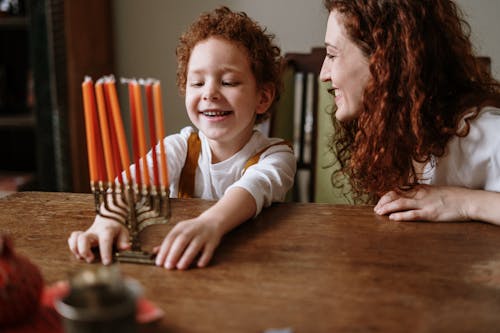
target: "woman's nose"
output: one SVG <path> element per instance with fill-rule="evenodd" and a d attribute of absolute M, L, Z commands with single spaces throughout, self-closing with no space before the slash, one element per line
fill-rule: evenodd
<path fill-rule="evenodd" d="M 319 76 L 321 81 L 324 82 L 331 81 L 331 75 L 328 63 L 328 59 L 325 58 L 325 59 L 323 62 Z"/>

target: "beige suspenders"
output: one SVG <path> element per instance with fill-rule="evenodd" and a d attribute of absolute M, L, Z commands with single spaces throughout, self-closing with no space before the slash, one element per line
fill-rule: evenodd
<path fill-rule="evenodd" d="M 197 167 L 199 155 L 201 150 L 201 142 L 197 133 L 193 132 L 188 138 L 187 147 L 187 153 L 186 158 L 180 177 L 179 185 L 178 198 L 190 198 L 193 196 L 194 192 L 195 172 Z"/>
<path fill-rule="evenodd" d="M 198 165 L 198 160 L 201 149 L 201 142 L 197 133 L 193 131 L 188 139 L 187 146 L 188 144 L 186 158 L 183 169 L 182 168 L 179 184 L 178 198 L 190 198 L 194 195 L 195 172 Z M 261 154 L 265 152 L 270 147 L 278 145 L 287 145 L 292 147 L 290 143 L 284 140 L 265 147 L 259 151 L 247 161 L 242 172 L 244 173 L 246 169 L 255 164 L 259 161 Z"/>

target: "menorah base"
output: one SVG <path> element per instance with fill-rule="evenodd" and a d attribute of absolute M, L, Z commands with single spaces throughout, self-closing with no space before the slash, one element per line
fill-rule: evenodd
<path fill-rule="evenodd" d="M 125 251 L 120 251 L 115 253 L 115 259 L 119 262 L 131 263 L 142 264 L 155 265 L 155 260 L 156 254 L 150 253 L 143 251 L 139 251 L 127 250 Z"/>

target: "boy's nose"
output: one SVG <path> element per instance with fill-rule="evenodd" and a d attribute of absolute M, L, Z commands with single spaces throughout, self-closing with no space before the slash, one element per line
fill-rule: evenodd
<path fill-rule="evenodd" d="M 207 84 L 205 87 L 205 89 L 203 95 L 203 99 L 206 100 L 210 101 L 219 99 L 220 96 L 217 87 L 213 84 Z"/>

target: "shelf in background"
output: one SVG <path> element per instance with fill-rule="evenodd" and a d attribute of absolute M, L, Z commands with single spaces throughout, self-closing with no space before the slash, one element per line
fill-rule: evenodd
<path fill-rule="evenodd" d="M 0 170 L 0 197 L 6 195 L 10 193 L 24 190 L 30 187 L 33 182 L 34 182 L 35 178 L 34 173 L 27 172 L 23 172 L 3 171 Z"/>
<path fill-rule="evenodd" d="M 0 17 L 0 29 L 2 30 L 17 29 L 27 29 L 28 25 L 28 21 L 27 17 Z"/>
<path fill-rule="evenodd" d="M 25 114 L 21 115 L 18 115 L 0 116 L 0 128 L 34 128 L 35 126 L 35 116 L 32 114 Z"/>

